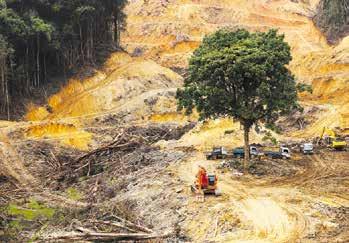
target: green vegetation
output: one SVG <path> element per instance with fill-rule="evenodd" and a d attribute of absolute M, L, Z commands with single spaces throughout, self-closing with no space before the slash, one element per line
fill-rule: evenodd
<path fill-rule="evenodd" d="M 0 241 L 8 242 L 10 239 L 12 243 L 13 242 L 24 242 L 23 235 L 21 237 L 20 233 L 26 230 L 40 228 L 33 236 L 32 240 L 34 240 L 49 223 L 53 223 L 62 217 L 55 217 L 60 216 L 55 209 L 48 207 L 40 203 L 33 199 L 29 199 L 29 201 L 24 200 L 22 201 L 18 201 L 15 203 L 10 203 L 2 208 L 0 208 L 0 212 L 3 217 L 4 222 L 0 222 L 0 227 L 3 231 L 3 235 L 0 234 Z"/>
<path fill-rule="evenodd" d="M 340 38 L 345 36 L 349 31 L 349 0 L 321 0 L 318 6 L 317 13 L 314 20 L 316 24 L 325 34 L 327 38 L 330 43 L 334 43 Z"/>
<path fill-rule="evenodd" d="M 277 145 L 278 143 L 277 139 L 273 136 L 271 132 L 267 131 L 266 134 L 262 139 L 264 141 L 270 141 L 273 145 Z"/>
<path fill-rule="evenodd" d="M 21 0 L 0 0 L 0 115 L 5 115 L 9 120 L 11 105 L 14 101 L 13 97 L 29 97 L 43 86 L 49 82 L 50 77 L 64 74 L 81 65 L 94 65 L 103 55 L 97 48 L 102 47 L 107 50 L 106 45 L 119 46 L 120 32 L 124 27 L 124 16 L 123 9 L 127 1 L 123 0 Z"/>
<path fill-rule="evenodd" d="M 265 127 L 270 130 L 276 132 L 274 133 L 280 134 L 282 133 L 282 129 L 274 123 L 269 123 L 265 124 Z"/>
<path fill-rule="evenodd" d="M 311 85 L 306 84 L 302 83 L 298 83 L 296 87 L 298 92 L 307 92 L 312 94 L 313 93 L 313 89 Z"/>
<path fill-rule="evenodd" d="M 80 193 L 74 188 L 71 187 L 67 189 L 66 192 L 67 195 L 70 199 L 78 201 L 78 200 L 82 199 L 82 197 L 81 193 Z"/>
<path fill-rule="evenodd" d="M 18 217 L 27 220 L 34 220 L 39 218 L 50 219 L 52 218 L 55 213 L 55 210 L 47 207 L 38 203 L 38 202 L 33 199 L 30 199 L 29 203 L 28 203 L 23 206 L 19 206 L 15 204 L 10 204 L 7 208 L 7 213 L 12 216 Z"/>
<path fill-rule="evenodd" d="M 178 109 L 185 109 L 188 115 L 196 108 L 200 115 L 201 119 L 213 118 L 229 116 L 239 120 L 244 127 L 245 155 L 245 168 L 248 168 L 249 154 L 249 134 L 251 127 L 259 122 L 271 123 L 277 120 L 280 115 L 284 115 L 299 107 L 297 100 L 296 84 L 293 76 L 285 66 L 291 61 L 290 47 L 284 40 L 284 35 L 278 35 L 276 29 L 265 32 L 250 33 L 245 30 L 238 30 L 233 32 L 226 30 L 221 30 L 204 38 L 203 43 L 194 53 L 190 60 L 188 77 L 185 81 L 184 89 L 177 90 Z"/>

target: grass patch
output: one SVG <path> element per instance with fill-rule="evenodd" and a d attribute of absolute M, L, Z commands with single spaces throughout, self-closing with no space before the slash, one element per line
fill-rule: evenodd
<path fill-rule="evenodd" d="M 77 201 L 81 199 L 82 199 L 82 194 L 79 192 L 74 188 L 71 187 L 66 190 L 67 197 L 73 200 Z"/>
<path fill-rule="evenodd" d="M 22 206 L 20 206 L 16 204 L 9 204 L 6 211 L 8 215 L 20 217 L 26 220 L 27 220 L 31 221 L 39 218 L 50 219 L 54 216 L 55 212 L 55 210 L 37 202 L 36 200 L 32 199 L 30 199 L 28 203 L 27 203 Z"/>

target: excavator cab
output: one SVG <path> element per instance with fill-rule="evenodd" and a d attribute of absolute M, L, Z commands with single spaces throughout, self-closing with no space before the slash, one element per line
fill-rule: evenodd
<path fill-rule="evenodd" d="M 211 174 L 209 175 L 208 176 L 208 186 L 214 186 L 216 183 L 216 176 L 212 174 Z"/>

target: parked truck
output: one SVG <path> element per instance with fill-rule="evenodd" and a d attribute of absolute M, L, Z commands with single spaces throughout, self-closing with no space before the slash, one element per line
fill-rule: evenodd
<path fill-rule="evenodd" d="M 304 143 L 300 145 L 300 152 L 304 154 L 313 154 L 314 152 L 314 148 L 313 143 Z"/>
<path fill-rule="evenodd" d="M 282 146 L 279 149 L 279 151 L 265 151 L 264 154 L 266 156 L 273 159 L 290 159 L 291 157 L 291 153 L 289 148 Z"/>
<path fill-rule="evenodd" d="M 235 148 L 232 153 L 234 158 L 244 158 L 245 154 L 244 148 L 242 147 L 237 147 L 239 148 Z M 253 146 L 250 146 L 250 157 L 259 157 L 263 155 L 264 154 L 260 152 L 257 147 Z"/>
<path fill-rule="evenodd" d="M 209 151 L 206 155 L 206 159 L 209 160 L 223 159 L 227 158 L 228 154 L 227 150 L 223 147 L 214 147 L 210 153 Z"/>

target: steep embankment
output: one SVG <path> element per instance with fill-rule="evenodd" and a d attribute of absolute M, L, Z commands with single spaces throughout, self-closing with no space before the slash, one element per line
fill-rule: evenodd
<path fill-rule="evenodd" d="M 63 87 L 61 91 L 49 98 L 48 103 L 49 110 L 43 107 L 31 109 L 26 116 L 27 120 L 47 120 L 78 117 L 82 118 L 92 116 L 97 113 L 110 112 L 117 110 L 121 111 L 123 106 L 127 105 L 129 112 L 134 108 L 132 102 L 134 98 L 153 90 L 166 90 L 170 88 L 175 88 L 180 86 L 182 82 L 182 77 L 167 68 L 161 67 L 153 61 L 140 58 L 133 58 L 125 53 L 114 53 L 106 63 L 104 69 L 98 71 L 88 79 L 80 80 L 74 79 L 70 80 L 67 86 Z"/>

